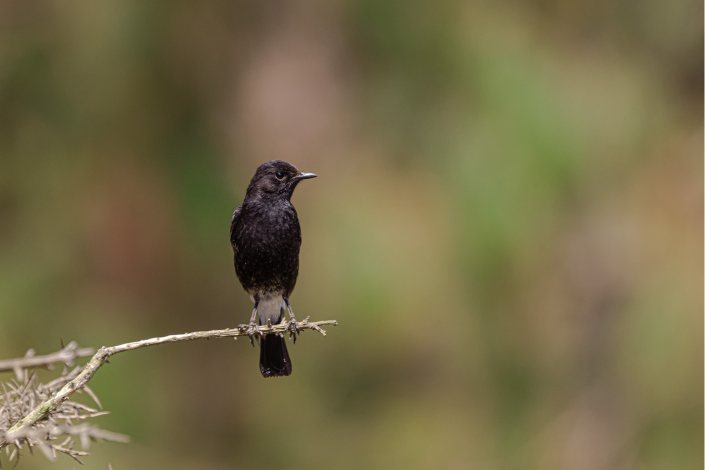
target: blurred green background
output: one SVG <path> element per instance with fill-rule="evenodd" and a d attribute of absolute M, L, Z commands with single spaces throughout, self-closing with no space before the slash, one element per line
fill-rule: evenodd
<path fill-rule="evenodd" d="M 298 315 L 341 322 L 326 338 L 308 333 L 290 349 L 295 371 L 289 379 L 263 380 L 257 368 L 258 352 L 245 341 L 223 340 L 169 345 L 120 355 L 91 382 L 110 414 L 96 423 L 133 437 L 131 445 L 95 444 L 85 468 L 254 469 L 626 469 L 703 468 L 703 6 L 701 1 L 381 1 L 248 2 L 223 0 L 155 2 L 124 1 L 69 3 L 53 1 L 0 2 L 0 358 L 57 350 L 61 338 L 93 346 L 246 322 L 251 306 L 234 275 L 228 236 L 230 216 L 258 163 L 276 157 L 321 176 L 300 186 L 294 198 L 303 229 L 300 277 L 292 302 Z M 76 468 L 65 456 L 54 465 L 39 455 L 22 460 L 19 468 Z"/>

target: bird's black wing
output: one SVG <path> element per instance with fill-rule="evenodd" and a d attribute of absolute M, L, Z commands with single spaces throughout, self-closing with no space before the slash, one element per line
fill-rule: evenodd
<path fill-rule="evenodd" d="M 239 219 L 241 212 L 241 206 L 235 209 L 233 213 L 231 221 L 230 234 L 230 238 L 231 244 L 233 251 L 237 251 L 234 238 L 235 232 L 235 228 Z"/>

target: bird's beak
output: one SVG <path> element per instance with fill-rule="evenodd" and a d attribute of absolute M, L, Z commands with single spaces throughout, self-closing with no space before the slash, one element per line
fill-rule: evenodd
<path fill-rule="evenodd" d="M 292 178 L 296 181 L 307 179 L 314 178 L 318 176 L 317 174 L 313 173 L 311 173 L 301 172 Z"/>

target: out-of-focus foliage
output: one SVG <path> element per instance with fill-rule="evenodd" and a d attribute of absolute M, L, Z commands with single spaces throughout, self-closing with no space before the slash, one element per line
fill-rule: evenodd
<path fill-rule="evenodd" d="M 58 348 L 61 338 L 95 346 L 175 332 L 223 327 L 247 320 L 251 306 L 234 277 L 228 235 L 229 218 L 256 166 L 265 159 L 282 158 L 322 176 L 300 186 L 294 198 L 303 227 L 301 274 L 292 302 L 298 315 L 341 322 L 325 339 L 309 334 L 291 348 L 295 374 L 283 380 L 262 380 L 257 369 L 257 351 L 241 340 L 180 344 L 126 354 L 99 372 L 92 385 L 112 414 L 97 424 L 133 436 L 131 445 L 94 445 L 89 468 L 268 468 L 627 469 L 698 468 L 703 466 L 702 242 L 703 2 L 442 1 L 194 2 L 128 2 L 0 2 L 0 357 L 20 356 L 30 346 L 44 353 Z M 24 459 L 21 468 L 74 468 L 71 460 Z"/>

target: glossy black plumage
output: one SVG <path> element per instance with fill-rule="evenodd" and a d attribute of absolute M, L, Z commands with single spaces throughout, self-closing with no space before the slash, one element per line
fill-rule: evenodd
<path fill-rule="evenodd" d="M 299 252 L 301 244 L 301 233 L 297 213 L 290 200 L 296 186 L 304 179 L 315 177 L 313 173 L 301 173 L 292 164 L 276 160 L 264 163 L 258 168 L 249 185 L 242 205 L 235 210 L 231 222 L 230 240 L 234 251 L 234 261 L 236 274 L 243 287 L 250 295 L 255 305 L 251 321 L 257 318 L 260 325 L 270 320 L 273 324 L 281 321 L 283 308 L 289 307 L 289 297 L 295 287 L 299 265 Z M 291 374 L 291 364 L 283 337 L 268 336 L 261 342 L 260 369 L 264 377 L 286 375 Z"/>
<path fill-rule="evenodd" d="M 285 338 L 275 335 L 267 335 L 262 338 L 260 345 L 260 371 L 264 377 L 281 376 L 287 376 L 291 374 L 292 370 L 291 362 L 285 342 Z"/>

